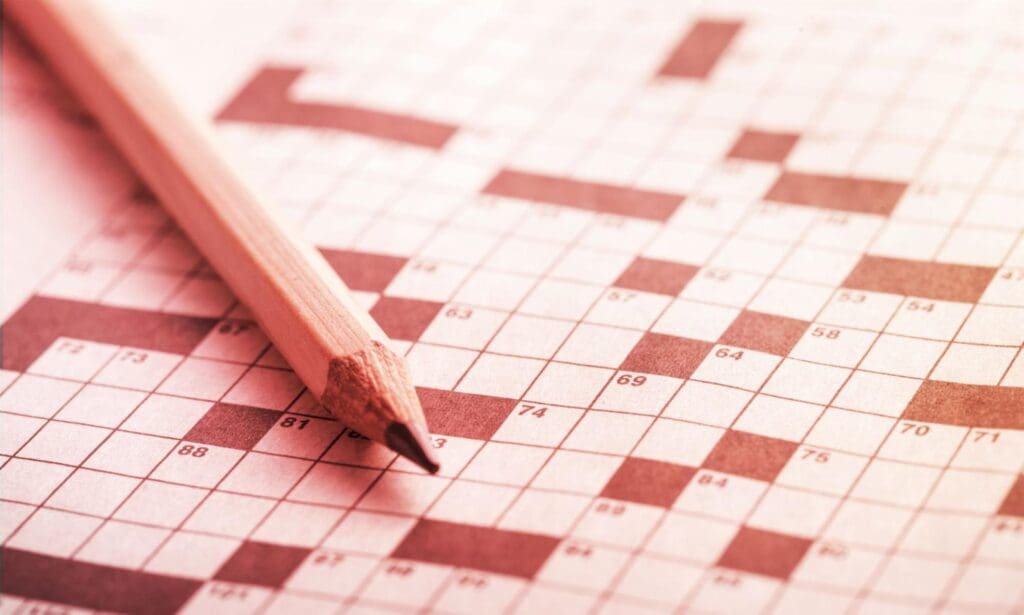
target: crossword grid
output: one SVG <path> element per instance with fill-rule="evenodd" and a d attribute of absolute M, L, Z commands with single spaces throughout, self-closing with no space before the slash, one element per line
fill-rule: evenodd
<path fill-rule="evenodd" d="M 105 610 L 139 610 L 145 597 L 127 593 L 118 604 L 83 587 L 45 588 L 32 576 L 66 561 L 72 578 L 113 578 L 166 596 L 168 610 L 345 611 L 742 611 L 805 612 L 811 609 L 1024 611 L 1024 357 L 1024 220 L 1010 208 L 1023 192 L 1021 110 L 1008 99 L 1020 36 L 979 41 L 937 25 L 914 29 L 769 13 L 734 19 L 564 8 L 545 13 L 468 8 L 456 17 L 429 4 L 396 21 L 395 5 L 332 14 L 312 7 L 289 54 L 269 55 L 266 66 L 309 65 L 282 104 L 333 106 L 321 100 L 448 123 L 456 129 L 439 151 L 320 129 L 237 124 L 224 112 L 221 132 L 255 179 L 295 216 L 411 363 L 444 468 L 431 477 L 326 417 L 226 289 L 147 196 L 138 194 L 4 325 L 2 484 L 6 592 Z M 736 35 L 707 78 L 658 72 L 676 44 L 684 47 L 717 22 Z M 950 100 L 928 97 L 928 84 L 964 84 Z M 656 216 L 623 214 L 656 194 Z M 27 613 L 35 602 L 6 595 L 4 608 Z M 857 199 L 827 201 L 839 185 L 862 191 Z M 423 54 L 407 54 L 414 33 Z"/>

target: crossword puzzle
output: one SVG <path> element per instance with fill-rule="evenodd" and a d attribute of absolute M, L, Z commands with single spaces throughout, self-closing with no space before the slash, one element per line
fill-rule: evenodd
<path fill-rule="evenodd" d="M 248 314 L 143 188 L 130 195 L 3 324 L 0 381 L 0 538 L 3 542 L 2 613 L 157 612 L 714 613 L 1024 613 L 1024 72 L 1022 36 L 1009 4 L 818 11 L 795 1 L 739 10 L 733 3 L 553 3 L 306 3 L 216 115 L 218 133 L 242 171 L 300 226 L 408 359 L 443 468 L 433 477 L 333 420 L 313 399 Z"/>

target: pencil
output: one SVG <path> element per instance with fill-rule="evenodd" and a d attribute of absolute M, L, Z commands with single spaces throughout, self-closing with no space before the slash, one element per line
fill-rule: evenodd
<path fill-rule="evenodd" d="M 96 7 L 89 0 L 5 0 L 3 9 L 96 119 L 128 161 L 236 295 L 250 309 L 267 335 L 317 399 L 345 425 L 385 445 L 432 473 L 439 469 L 426 433 L 426 423 L 404 359 L 390 349 L 387 336 L 353 297 L 319 252 L 281 222 L 269 206 L 235 173 L 217 148 L 209 123 L 195 119 L 180 108 Z"/>

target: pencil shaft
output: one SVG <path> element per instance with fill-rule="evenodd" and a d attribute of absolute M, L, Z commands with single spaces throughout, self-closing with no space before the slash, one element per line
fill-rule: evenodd
<path fill-rule="evenodd" d="M 372 383 L 384 395 L 394 393 L 414 406 L 407 417 L 371 417 L 374 413 L 387 413 L 389 405 L 331 409 L 368 436 L 382 439 L 391 419 L 422 421 L 422 415 L 401 359 L 390 355 L 385 334 L 357 303 L 320 254 L 288 227 L 238 176 L 221 154 L 208 125 L 184 112 L 91 3 L 83 0 L 9 0 L 4 8 L 93 114 L 131 164 L 239 298 L 251 309 L 267 334 L 311 391 L 319 398 L 331 390 L 330 398 L 338 398 L 338 383 L 329 384 L 330 370 L 339 361 L 353 369 L 382 369 L 381 374 L 356 375 L 354 381 Z M 349 406 L 358 406 L 347 393 L 341 394 Z"/>

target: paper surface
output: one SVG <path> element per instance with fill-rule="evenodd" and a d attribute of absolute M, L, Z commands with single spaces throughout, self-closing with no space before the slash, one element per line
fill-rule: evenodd
<path fill-rule="evenodd" d="M 376 3 L 306 2 L 264 13 L 247 3 L 112 6 L 131 38 L 187 103 L 210 113 L 236 164 L 314 240 L 409 360 L 444 468 L 430 477 L 325 416 L 221 282 L 29 56 L 4 37 L 4 366 L 0 383 L 0 537 L 3 541 L 3 613 L 66 605 L 70 612 L 765 612 L 1022 613 L 1024 603 L 1024 207 L 1024 69 L 1019 6 L 837 3 L 824 12 L 794 1 L 756 8 L 730 3 Z"/>

